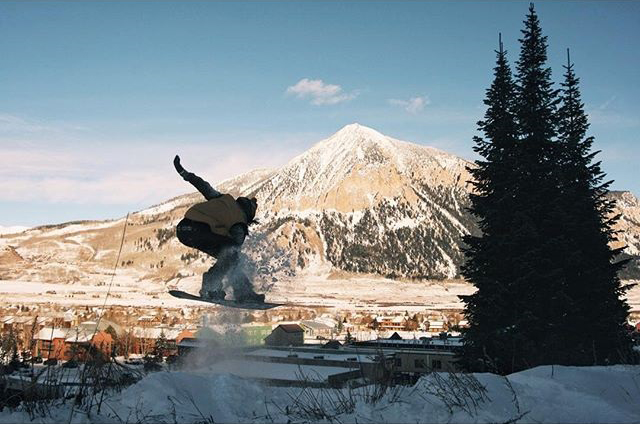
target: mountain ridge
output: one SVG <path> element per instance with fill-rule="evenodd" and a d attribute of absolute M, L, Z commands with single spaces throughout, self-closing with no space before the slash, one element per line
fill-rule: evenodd
<path fill-rule="evenodd" d="M 472 163 L 447 152 L 392 138 L 359 124 L 349 124 L 277 169 L 257 169 L 221 182 L 215 187 L 222 192 L 259 198 L 258 225 L 252 227 L 245 249 L 250 259 L 247 264 L 251 271 L 266 281 L 305 272 L 328 272 L 332 269 L 397 278 L 458 278 L 463 255 L 460 249 L 464 235 L 477 232 L 475 221 L 468 211 L 471 176 L 467 169 Z M 71 281 L 84 281 L 106 273 L 113 265 L 124 218 L 109 221 L 95 221 L 33 228 L 22 233 L 0 238 L 7 259 L 0 263 L 0 279 L 67 279 Z M 203 200 L 199 193 L 188 193 L 130 214 L 120 266 L 142 279 L 151 279 L 172 285 L 187 273 L 198 274 L 207 269 L 211 262 L 204 254 L 181 245 L 175 237 L 175 226 L 190 205 Z M 623 231 L 618 245 L 626 244 L 628 255 L 640 255 L 640 203 L 631 192 L 613 192 L 609 195 L 618 201 L 621 218 L 617 227 Z"/>

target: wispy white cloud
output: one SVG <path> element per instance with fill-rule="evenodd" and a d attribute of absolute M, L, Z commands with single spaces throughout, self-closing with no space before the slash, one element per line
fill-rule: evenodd
<path fill-rule="evenodd" d="M 14 150 L 3 156 L 0 162 L 0 201 L 32 201 L 79 204 L 118 204 L 139 203 L 154 204 L 179 194 L 193 191 L 193 187 L 182 180 L 173 168 L 172 161 L 175 154 L 179 152 L 184 166 L 214 184 L 223 180 L 257 168 L 279 167 L 288 159 L 300 152 L 268 148 L 277 154 L 264 155 L 265 145 L 228 149 L 215 145 L 177 143 L 173 146 L 161 146 L 147 142 L 139 142 L 134 146 L 112 145 L 88 145 L 73 151 L 68 150 L 58 151 L 54 148 L 39 150 Z"/>
<path fill-rule="evenodd" d="M 626 113 L 616 105 L 617 96 L 613 95 L 600 104 L 591 103 L 585 105 L 585 111 L 588 116 L 589 122 L 593 125 L 591 129 L 593 130 L 600 126 L 614 127 L 618 129 L 627 128 L 634 128 L 640 126 L 640 119 L 635 115 Z"/>
<path fill-rule="evenodd" d="M 586 111 L 590 123 L 596 125 L 609 126 L 619 128 L 634 128 L 640 126 L 640 120 L 638 117 L 629 115 L 621 114 L 608 109 L 595 108 L 591 110 Z"/>
<path fill-rule="evenodd" d="M 179 181 L 167 174 L 146 170 L 142 171 L 127 171 L 89 178 L 79 178 L 79 176 L 59 177 L 51 175 L 36 177 L 5 177 L 0 182 L 1 200 L 26 202 L 31 201 L 57 203 L 75 204 L 114 205 L 143 202 L 151 203 L 156 200 L 169 198 L 169 194 L 175 194 L 189 190 L 180 190 Z"/>
<path fill-rule="evenodd" d="M 333 84 L 326 83 L 320 79 L 312 80 L 314 79 L 303 78 L 294 85 L 288 87 L 285 93 L 295 95 L 299 98 L 306 98 L 310 99 L 312 104 L 317 105 L 332 105 L 348 101 L 354 99 L 359 94 L 357 90 L 349 93 L 344 92 L 341 86 Z"/>
<path fill-rule="evenodd" d="M 418 97 L 413 97 L 407 100 L 397 99 L 390 99 L 388 100 L 391 105 L 400 106 L 404 108 L 407 112 L 412 114 L 416 114 L 422 111 L 425 107 L 431 103 L 427 96 L 416 96 Z"/>
<path fill-rule="evenodd" d="M 598 107 L 599 110 L 604 110 L 608 109 L 611 104 L 616 100 L 616 95 L 612 96 L 600 105 Z"/>
<path fill-rule="evenodd" d="M 39 131 L 44 129 L 44 127 L 40 125 L 33 122 L 28 122 L 24 119 L 17 116 L 8 114 L 0 113 L 0 131 L 5 132 L 9 132 L 18 131 L 30 133 Z"/>
<path fill-rule="evenodd" d="M 82 126 L 58 122 L 56 123 L 45 122 L 38 120 L 0 112 L 0 135 L 16 134 L 17 135 L 31 135 L 40 133 L 55 134 L 59 134 L 64 132 L 79 131 L 83 131 L 87 129 Z"/>
<path fill-rule="evenodd" d="M 181 179 L 173 168 L 172 161 L 175 154 L 180 154 L 185 167 L 214 184 L 257 168 L 265 168 L 281 166 L 305 148 L 301 143 L 311 136 L 305 133 L 299 137 L 275 136 L 270 138 L 262 134 L 248 133 L 208 134 L 203 141 L 186 142 L 181 138 L 175 140 L 165 139 L 161 142 L 147 139 L 115 140 L 111 138 L 93 138 L 94 132 L 83 132 L 79 138 L 74 125 L 57 125 L 47 122 L 41 123 L 11 115 L 0 115 L 0 202 L 48 202 L 68 205 L 71 210 L 75 204 L 118 205 L 158 203 L 176 195 L 193 191 L 193 187 Z M 268 155 L 263 154 L 265 150 L 272 152 Z"/>

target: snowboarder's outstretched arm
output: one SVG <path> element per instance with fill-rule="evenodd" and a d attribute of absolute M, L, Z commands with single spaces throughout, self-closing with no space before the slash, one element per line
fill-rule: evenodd
<path fill-rule="evenodd" d="M 174 159 L 174 166 L 176 170 L 182 177 L 186 181 L 190 183 L 208 200 L 222 196 L 222 194 L 216 190 L 207 182 L 200 177 L 193 173 L 189 172 L 184 169 L 180 163 L 180 159 L 177 154 Z"/>

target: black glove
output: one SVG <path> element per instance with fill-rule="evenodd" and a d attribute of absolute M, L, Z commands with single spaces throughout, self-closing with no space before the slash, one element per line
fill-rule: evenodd
<path fill-rule="evenodd" d="M 173 162 L 174 164 L 174 166 L 177 172 L 182 176 L 187 172 L 182 166 L 180 163 L 180 157 L 177 155 L 176 155 Z"/>

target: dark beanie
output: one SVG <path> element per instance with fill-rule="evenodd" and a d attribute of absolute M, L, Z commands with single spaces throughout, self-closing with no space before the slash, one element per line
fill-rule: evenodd
<path fill-rule="evenodd" d="M 251 223 L 254 219 L 257 207 L 257 201 L 255 197 L 250 199 L 245 197 L 237 197 L 236 201 L 246 215 L 249 223 Z"/>

